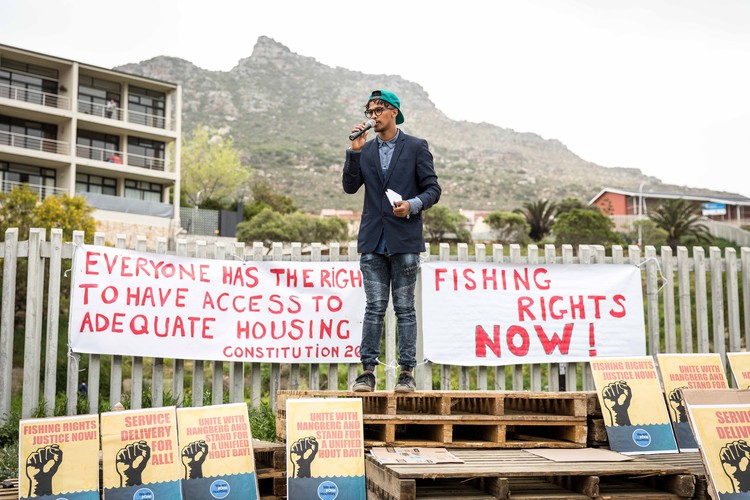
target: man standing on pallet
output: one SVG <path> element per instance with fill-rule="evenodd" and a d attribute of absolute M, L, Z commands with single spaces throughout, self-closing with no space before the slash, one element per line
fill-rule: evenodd
<path fill-rule="evenodd" d="M 395 392 L 413 392 L 416 386 L 413 374 L 416 363 L 417 324 L 414 303 L 415 287 L 420 263 L 419 256 L 425 247 L 421 212 L 438 202 L 441 192 L 430 151 L 425 140 L 405 134 L 396 127 L 404 121 L 398 97 L 394 93 L 384 90 L 374 90 L 365 105 L 365 116 L 370 120 L 354 127 L 343 170 L 343 190 L 350 195 L 356 193 L 361 186 L 365 187 L 363 208 L 358 236 L 358 250 L 366 297 L 366 309 L 364 318 L 360 354 L 363 371 L 351 388 L 358 392 L 372 392 L 376 387 L 375 369 L 378 361 L 386 309 L 391 292 L 397 321 L 400 374 L 395 388 Z M 367 131 L 371 127 L 377 134 L 375 141 L 366 141 Z"/>

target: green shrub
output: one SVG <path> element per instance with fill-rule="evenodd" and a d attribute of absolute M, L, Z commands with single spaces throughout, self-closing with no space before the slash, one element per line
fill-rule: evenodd
<path fill-rule="evenodd" d="M 276 438 L 275 414 L 267 402 L 262 402 L 259 408 L 249 408 L 249 415 L 252 434 L 253 438 L 273 442 Z"/>
<path fill-rule="evenodd" d="M 18 478 L 18 443 L 14 443 L 0 448 L 0 480 L 15 478 Z"/>

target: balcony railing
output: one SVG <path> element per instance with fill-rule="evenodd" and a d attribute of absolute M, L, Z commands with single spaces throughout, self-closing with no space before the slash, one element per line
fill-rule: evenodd
<path fill-rule="evenodd" d="M 49 196 L 61 196 L 68 193 L 66 189 L 48 186 L 38 184 L 34 184 L 5 180 L 0 180 L 0 190 L 4 193 L 8 193 L 17 187 L 26 187 L 31 191 L 36 193 L 40 201 Z"/>
<path fill-rule="evenodd" d="M 80 158 L 86 158 L 101 161 L 105 161 L 113 163 L 124 163 L 124 156 L 123 152 L 100 148 L 82 145 L 76 145 L 76 156 Z"/>
<path fill-rule="evenodd" d="M 0 84 L 0 98 L 6 98 L 61 109 L 70 109 L 70 97 L 62 96 L 56 94 L 48 93 L 33 89 L 29 89 L 5 84 Z"/>
<path fill-rule="evenodd" d="M 153 170 L 164 171 L 166 162 L 165 159 L 149 157 L 132 153 L 126 154 L 124 152 L 82 145 L 76 145 L 76 157 L 85 158 L 113 163 L 123 163 L 129 166 L 145 168 Z"/>
<path fill-rule="evenodd" d="M 127 111 L 127 121 L 134 124 L 144 125 L 157 128 L 164 129 L 166 128 L 166 118 L 162 116 L 134 111 Z"/>
<path fill-rule="evenodd" d="M 117 120 L 124 120 L 130 123 L 163 129 L 167 129 L 167 122 L 164 116 L 134 111 L 129 111 L 125 108 L 117 107 L 111 108 L 105 104 L 90 102 L 78 101 L 78 112 L 94 116 Z"/>
<path fill-rule="evenodd" d="M 50 153 L 63 154 L 69 154 L 70 150 L 68 142 L 60 141 L 51 139 L 43 138 L 36 136 L 24 135 L 6 131 L 0 131 L 0 146 L 5 145 Z"/>
<path fill-rule="evenodd" d="M 78 112 L 90 115 L 111 119 L 120 120 L 123 112 L 123 109 L 119 107 L 108 107 L 107 105 L 93 102 L 79 101 L 78 104 Z"/>
<path fill-rule="evenodd" d="M 152 170 L 165 171 L 166 160 L 162 158 L 157 158 L 134 154 L 128 154 L 128 161 L 129 165 L 134 166 L 150 169 Z"/>

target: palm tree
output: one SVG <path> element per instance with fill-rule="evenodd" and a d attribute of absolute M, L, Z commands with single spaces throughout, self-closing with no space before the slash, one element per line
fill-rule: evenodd
<path fill-rule="evenodd" d="M 665 200 L 653 213 L 649 214 L 649 218 L 659 227 L 665 230 L 668 234 L 667 243 L 675 253 L 682 237 L 687 236 L 693 236 L 699 241 L 709 243 L 713 242 L 707 226 L 700 221 L 700 217 L 696 210 L 696 205 L 684 199 Z"/>
<path fill-rule="evenodd" d="M 541 241 L 545 236 L 551 232 L 551 229 L 557 209 L 557 205 L 553 202 L 548 200 L 543 199 L 532 202 L 527 202 L 523 204 L 523 209 L 516 209 L 515 212 L 523 215 L 531 228 L 529 235 L 534 241 Z"/>

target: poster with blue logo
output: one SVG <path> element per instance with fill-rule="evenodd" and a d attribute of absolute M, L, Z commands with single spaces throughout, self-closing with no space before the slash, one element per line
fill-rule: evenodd
<path fill-rule="evenodd" d="M 689 353 L 685 354 L 656 354 L 664 392 L 669 407 L 670 413 L 680 451 L 687 452 L 698 451 L 698 446 L 689 422 L 682 391 L 689 389 L 701 389 L 705 390 L 728 389 L 728 386 L 721 356 L 717 353 Z"/>
<path fill-rule="evenodd" d="M 19 424 L 19 472 L 18 499 L 28 499 L 99 500 L 99 416 L 95 414 L 89 415 L 21 420 Z"/>
<path fill-rule="evenodd" d="M 255 500 L 259 498 L 252 443 L 252 438 L 247 405 L 243 403 L 235 403 L 202 407 L 177 409 L 177 415 L 182 476 L 183 496 L 185 500 L 240 500 Z"/>
<path fill-rule="evenodd" d="M 106 412 L 101 414 L 102 470 L 104 498 L 108 500 L 182 500 L 180 480 L 180 466 L 178 446 L 175 407 Z"/>
<path fill-rule="evenodd" d="M 302 399 L 288 399 L 286 405 L 287 489 L 288 500 L 366 500 L 366 495 L 364 455 L 364 441 L 362 423 L 362 400 L 358 398 L 306 398 Z"/>
<path fill-rule="evenodd" d="M 678 449 L 672 428 L 653 359 L 649 356 L 621 358 L 602 358 L 590 362 L 599 402 L 601 407 L 611 450 L 626 454 L 676 453 Z"/>

